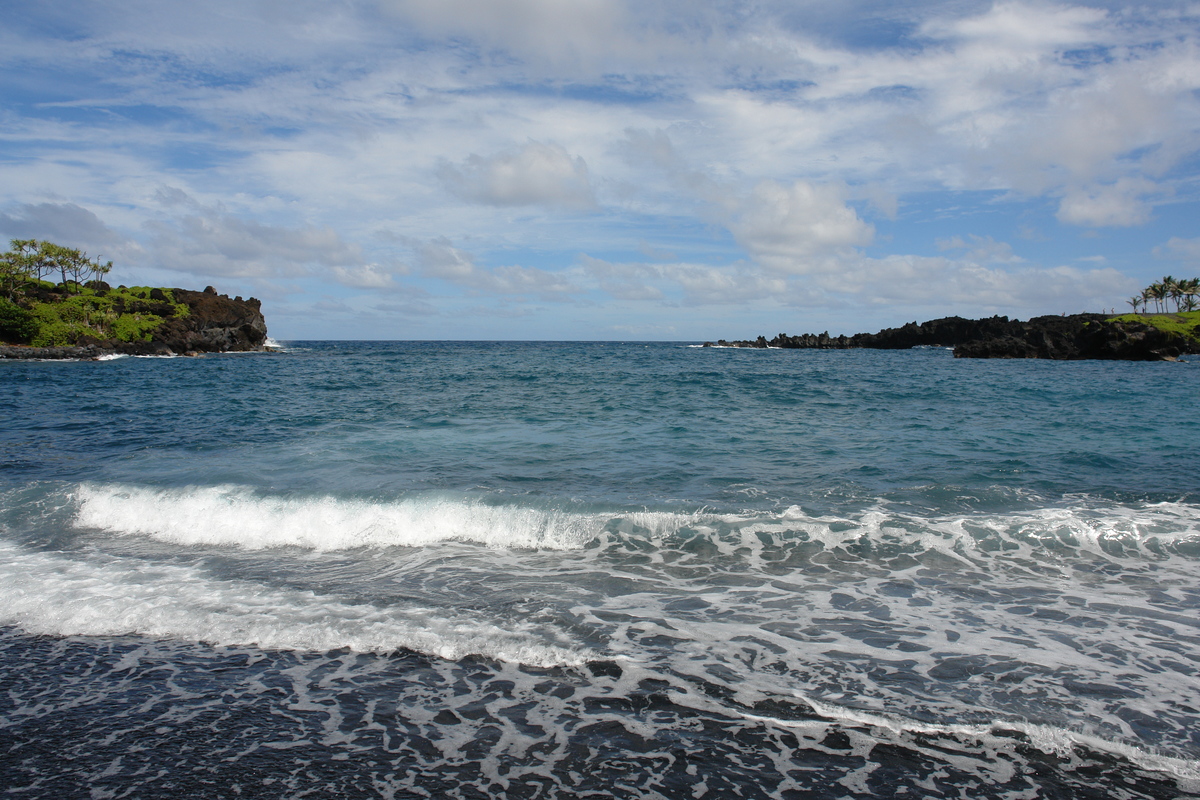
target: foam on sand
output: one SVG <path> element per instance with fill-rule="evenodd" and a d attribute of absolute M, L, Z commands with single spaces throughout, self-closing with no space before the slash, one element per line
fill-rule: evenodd
<path fill-rule="evenodd" d="M 80 561 L 61 555 L 26 551 L 8 542 L 0 542 L 0 624 L 14 625 L 31 634 L 62 636 L 106 636 L 137 635 L 151 638 L 206 642 L 217 645 L 253 645 L 268 649 L 324 652 L 344 648 L 359 652 L 388 653 L 404 648 L 453 661 L 472 655 L 541 667 L 584 664 L 591 654 L 566 642 L 549 641 L 546 630 L 510 630 L 479 619 L 479 614 L 457 617 L 450 610 L 348 603 L 306 591 L 278 589 L 251 582 L 214 580 L 196 568 L 112 559 Z"/>

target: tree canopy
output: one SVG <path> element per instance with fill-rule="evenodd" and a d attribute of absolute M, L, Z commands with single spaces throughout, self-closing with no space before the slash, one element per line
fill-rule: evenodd
<path fill-rule="evenodd" d="M 101 263 L 98 259 L 89 258 L 85 252 L 47 241 L 11 239 L 10 243 L 11 249 L 0 256 L 0 289 L 9 300 L 29 281 L 42 281 L 45 276 L 58 274 L 64 292 L 71 293 L 72 285 L 77 293 L 87 282 L 99 279 L 112 269 L 112 261 Z"/>
<path fill-rule="evenodd" d="M 1167 300 L 1174 301 L 1176 313 L 1196 310 L 1200 303 L 1197 299 L 1200 295 L 1200 278 L 1178 279 L 1168 275 L 1146 287 L 1140 295 L 1136 295 L 1127 301 L 1137 313 L 1139 305 L 1146 311 L 1151 300 L 1161 313 L 1167 310 Z"/>

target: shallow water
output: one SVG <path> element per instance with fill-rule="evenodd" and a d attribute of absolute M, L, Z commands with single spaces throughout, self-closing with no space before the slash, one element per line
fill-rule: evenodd
<path fill-rule="evenodd" d="M 749 351 L 638 343 L 291 343 L 284 354 L 0 365 L 0 709 L 0 775 L 18 796 L 471 797 L 1200 797 L 1200 487 L 1197 365 L 954 360 L 948 351 Z"/>

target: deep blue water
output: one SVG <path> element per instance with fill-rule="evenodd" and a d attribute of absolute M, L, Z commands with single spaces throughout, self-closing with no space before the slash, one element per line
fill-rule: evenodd
<path fill-rule="evenodd" d="M 74 363 L 0 363 L 0 784 L 16 797 L 990 797 L 1200 797 L 1200 364 L 954 360 L 948 351 L 755 351 L 656 343 L 290 343 L 283 353 Z"/>

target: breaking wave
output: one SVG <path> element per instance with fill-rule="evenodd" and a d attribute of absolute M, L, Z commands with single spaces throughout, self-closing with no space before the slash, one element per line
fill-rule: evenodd
<path fill-rule="evenodd" d="M 465 542 L 499 549 L 578 550 L 589 546 L 624 547 L 630 540 L 651 541 L 669 549 L 701 536 L 721 555 L 771 559 L 808 542 L 827 549 L 900 553 L 938 553 L 969 566 L 993 559 L 1131 559 L 1159 561 L 1173 557 L 1200 558 L 1200 511 L 1185 503 L 1161 503 L 1131 506 L 1082 500 L 1077 505 L 993 514 L 920 516 L 879 505 L 851 516 L 810 515 L 796 505 L 780 511 L 725 514 L 703 512 L 637 511 L 588 512 L 490 502 L 475 498 L 429 493 L 383 501 L 332 496 L 280 496 L 238 486 L 192 487 L 165 489 L 84 483 L 75 489 L 76 524 L 121 535 L 138 535 L 187 546 L 230 546 L 250 550 L 289 546 L 320 551 L 391 547 L 422 547 L 444 542 Z"/>

